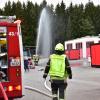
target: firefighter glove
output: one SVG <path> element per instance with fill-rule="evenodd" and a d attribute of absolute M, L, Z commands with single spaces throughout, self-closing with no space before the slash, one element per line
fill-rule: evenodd
<path fill-rule="evenodd" d="M 70 79 L 72 79 L 72 75 L 70 73 L 69 78 Z"/>
<path fill-rule="evenodd" d="M 47 75 L 47 74 L 44 73 L 43 78 L 46 79 Z"/>

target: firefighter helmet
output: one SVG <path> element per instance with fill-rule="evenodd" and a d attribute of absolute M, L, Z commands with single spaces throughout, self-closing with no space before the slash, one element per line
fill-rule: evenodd
<path fill-rule="evenodd" d="M 64 47 L 63 44 L 59 43 L 55 46 L 55 50 L 62 51 L 64 51 Z"/>

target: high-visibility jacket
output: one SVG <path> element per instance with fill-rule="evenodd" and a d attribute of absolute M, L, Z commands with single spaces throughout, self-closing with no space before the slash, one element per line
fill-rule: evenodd
<path fill-rule="evenodd" d="M 65 77 L 65 57 L 66 59 L 65 55 L 60 55 L 54 54 L 50 56 L 50 67 L 49 74 L 51 78 L 55 77 L 59 77 L 60 79 L 64 79 Z"/>

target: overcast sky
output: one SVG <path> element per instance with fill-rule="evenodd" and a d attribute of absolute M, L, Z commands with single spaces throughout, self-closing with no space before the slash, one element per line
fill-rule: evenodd
<path fill-rule="evenodd" d="M 71 2 L 74 4 L 79 4 L 83 3 L 84 5 L 90 0 L 63 0 L 64 1 L 64 2 L 66 5 L 67 8 L 69 6 Z M 53 4 L 55 6 L 62 1 L 62 0 L 50 0 L 46 0 L 48 5 L 51 4 Z M 23 2 L 32 1 L 33 3 L 37 2 L 38 4 L 42 4 L 40 3 L 44 0 L 19 0 L 19 1 Z M 0 8 L 4 7 L 5 3 L 5 2 L 10 1 L 8 0 L 0 0 Z M 89 1 L 93 1 L 94 4 L 97 5 L 99 4 L 100 6 L 100 0 L 91 0 Z M 11 1 L 17 2 L 18 0 L 9 0 Z"/>

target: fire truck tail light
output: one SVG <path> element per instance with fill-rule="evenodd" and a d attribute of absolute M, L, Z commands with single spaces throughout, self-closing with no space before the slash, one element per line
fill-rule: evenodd
<path fill-rule="evenodd" d="M 8 89 L 9 92 L 13 91 L 13 86 L 9 86 Z"/>
<path fill-rule="evenodd" d="M 21 85 L 19 85 L 14 88 L 17 90 L 21 90 Z"/>
<path fill-rule="evenodd" d="M 18 85 L 16 86 L 8 86 L 8 89 L 6 89 L 10 92 L 15 91 L 13 90 L 17 91 L 16 90 L 20 91 L 22 89 L 21 86 L 22 85 Z"/>

